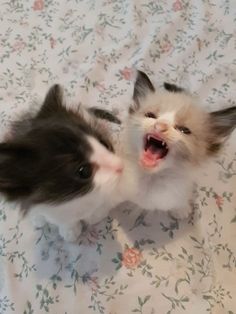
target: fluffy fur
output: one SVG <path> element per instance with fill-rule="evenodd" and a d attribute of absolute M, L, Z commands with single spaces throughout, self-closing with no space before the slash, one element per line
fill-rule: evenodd
<path fill-rule="evenodd" d="M 106 216 L 110 209 L 122 202 L 129 200 L 146 209 L 175 210 L 181 218 L 189 214 L 192 194 L 192 174 L 210 156 L 216 153 L 236 126 L 236 106 L 209 114 L 198 106 L 196 101 L 181 88 L 165 82 L 163 91 L 156 91 L 146 74 L 139 71 L 134 87 L 133 104 L 129 111 L 130 113 L 124 125 L 120 145 L 115 147 L 109 137 L 108 131 L 103 128 L 100 121 L 106 119 L 113 123 L 121 123 L 118 119 L 105 110 L 94 108 L 87 110 L 81 107 L 75 112 L 64 105 L 60 87 L 56 85 L 50 89 L 40 110 L 35 116 L 22 119 L 13 126 L 11 138 L 0 144 L 0 191 L 10 200 L 19 202 L 25 215 L 29 213 L 36 226 L 40 226 L 47 221 L 57 225 L 61 234 L 66 240 L 75 241 L 81 233 L 83 221 L 91 224 L 96 223 Z"/>
<path fill-rule="evenodd" d="M 199 102 L 181 88 L 165 82 L 163 91 L 156 91 L 146 74 L 139 71 L 136 79 L 133 98 L 134 102 L 129 111 L 130 113 L 124 127 L 124 132 L 121 143 L 123 158 L 126 164 L 124 173 L 129 170 L 132 174 L 135 185 L 129 200 L 144 208 L 151 210 L 175 210 L 178 216 L 186 217 L 190 210 L 190 201 L 192 196 L 193 174 L 208 158 L 218 152 L 224 141 L 236 127 L 236 107 L 209 113 L 196 104 Z"/>
<path fill-rule="evenodd" d="M 61 234 L 65 239 L 72 241 L 78 237 L 82 229 L 81 220 L 91 223 L 96 223 L 106 215 L 116 200 L 110 197 L 114 192 L 122 172 L 122 161 L 113 152 L 113 146 L 107 132 L 102 126 L 95 114 L 103 118 L 99 111 L 91 109 L 88 111 L 81 107 L 74 111 L 65 107 L 63 101 L 61 88 L 56 84 L 50 90 L 47 95 L 40 111 L 33 117 L 25 117 L 13 125 L 11 137 L 5 142 L 0 144 L 0 190 L 9 200 L 19 202 L 24 214 L 29 213 L 36 226 L 40 226 L 45 223 L 45 220 L 58 226 Z M 104 118 L 113 119 L 110 114 Z"/>

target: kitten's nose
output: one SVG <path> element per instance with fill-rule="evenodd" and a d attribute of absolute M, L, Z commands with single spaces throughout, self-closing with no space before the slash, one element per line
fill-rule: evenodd
<path fill-rule="evenodd" d="M 156 131 L 161 132 L 166 132 L 168 129 L 168 124 L 164 122 L 156 122 L 155 126 L 154 126 Z"/>
<path fill-rule="evenodd" d="M 121 174 L 123 171 L 123 165 L 121 165 L 117 167 L 116 166 L 115 171 L 116 173 Z"/>

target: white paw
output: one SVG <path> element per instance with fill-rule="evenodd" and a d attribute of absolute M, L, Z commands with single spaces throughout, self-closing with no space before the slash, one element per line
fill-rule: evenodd
<path fill-rule="evenodd" d="M 61 226 L 59 227 L 59 231 L 60 235 L 64 238 L 65 241 L 70 242 L 76 242 L 78 239 L 82 232 L 82 225 L 79 221 L 77 224 L 73 225 L 65 226 Z"/>

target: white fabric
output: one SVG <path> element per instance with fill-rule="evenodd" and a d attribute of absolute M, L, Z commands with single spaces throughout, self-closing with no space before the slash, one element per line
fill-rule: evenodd
<path fill-rule="evenodd" d="M 127 206 L 112 213 L 110 217 L 87 233 L 79 245 L 64 243 L 59 237 L 55 227 L 46 225 L 43 229 L 34 230 L 27 219 L 18 221 L 17 211 L 1 197 L 0 208 L 0 314 L 11 313 L 38 314 L 47 312 L 57 314 L 121 313 L 166 314 L 191 313 L 236 314 L 235 288 L 236 276 L 236 194 L 236 134 L 234 133 L 221 155 L 199 174 L 194 220 L 180 222 L 163 213 L 149 214 Z M 1 139 L 7 136 L 9 122 L 24 111 L 38 107 L 49 87 L 56 82 L 63 85 L 69 98 L 74 104 L 97 105 L 112 109 L 122 117 L 126 114 L 133 90 L 134 68 L 139 68 L 147 72 L 157 87 L 165 81 L 175 82 L 200 96 L 209 110 L 235 105 L 236 87 L 235 27 L 236 15 L 235 1 L 231 0 L 191 0 L 161 1 L 141 0 L 57 0 L 13 1 L 7 0 L 0 3 L 0 21 L 1 25 L 0 40 L 0 103 Z"/>

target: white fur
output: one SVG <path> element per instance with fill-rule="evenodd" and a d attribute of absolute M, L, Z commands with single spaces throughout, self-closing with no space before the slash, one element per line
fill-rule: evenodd
<path fill-rule="evenodd" d="M 225 139 L 224 134 L 221 139 L 218 133 L 214 133 L 216 129 L 211 125 L 212 117 L 196 103 L 196 99 L 183 92 L 179 93 L 165 92 L 150 92 L 139 100 L 138 109 L 127 120 L 124 127 L 124 131 L 121 140 L 121 154 L 125 162 L 124 174 L 129 171 L 133 181 L 132 185 L 134 189 L 129 189 L 128 199 L 139 206 L 149 210 L 173 211 L 175 215 L 180 218 L 184 218 L 188 216 L 191 210 L 191 204 L 193 193 L 193 184 L 196 174 L 212 153 L 209 149 L 209 145 L 215 142 L 218 143 Z M 142 162 L 145 135 L 155 133 L 166 142 L 169 149 L 167 156 L 160 160 L 151 168 L 145 168 Z M 228 134 L 232 131 L 233 117 L 230 117 L 229 121 L 226 120 L 225 127 L 229 129 Z M 188 127 L 191 134 L 183 134 L 178 127 Z M 146 114 L 151 112 L 153 114 L 151 118 L 146 117 Z M 126 181 L 124 181 L 123 188 L 127 187 Z"/>
<path fill-rule="evenodd" d="M 132 174 L 135 184 L 131 194 L 129 196 L 129 200 L 148 210 L 153 210 L 172 211 L 180 218 L 186 217 L 190 212 L 190 202 L 192 197 L 193 181 L 194 173 L 197 168 L 196 164 L 192 163 L 178 155 L 176 148 L 178 145 L 178 141 L 186 136 L 174 129 L 176 116 L 180 109 L 184 112 L 192 108 L 192 112 L 199 125 L 205 122 L 205 111 L 204 113 L 194 105 L 194 100 L 189 96 L 185 94 L 180 94 L 164 92 L 162 93 L 154 93 L 147 95 L 146 99 L 142 99 L 141 108 L 129 118 L 126 122 L 121 140 L 122 156 L 126 160 L 125 165 L 124 174 L 128 169 Z M 167 156 L 159 161 L 158 166 L 151 169 L 144 169 L 138 162 L 143 150 L 143 141 L 145 134 L 157 131 L 162 133 L 162 128 L 158 125 L 163 123 L 166 124 L 172 133 L 170 136 L 165 139 L 170 150 Z M 148 118 L 144 117 L 146 112 L 152 112 L 156 114 L 157 119 Z M 163 132 L 163 139 L 165 137 Z"/>
<path fill-rule="evenodd" d="M 123 191 L 123 195 L 127 197 L 128 200 L 147 210 L 153 211 L 157 210 L 166 211 L 172 211 L 177 218 L 186 218 L 189 214 L 191 210 L 190 203 L 192 197 L 193 181 L 193 171 L 191 174 L 191 170 L 186 168 L 178 169 L 172 166 L 173 167 L 168 168 L 169 163 L 163 167 L 164 170 L 157 173 L 152 173 L 144 170 L 131 159 L 130 160 L 126 160 L 124 174 L 128 171 L 132 180 L 128 184 L 127 179 L 123 181 L 123 189 L 127 189 L 129 185 L 128 195 Z"/>
<path fill-rule="evenodd" d="M 173 124 L 174 123 L 175 113 L 174 111 L 168 111 L 162 114 L 161 115 L 158 120 L 161 123 Z"/>

